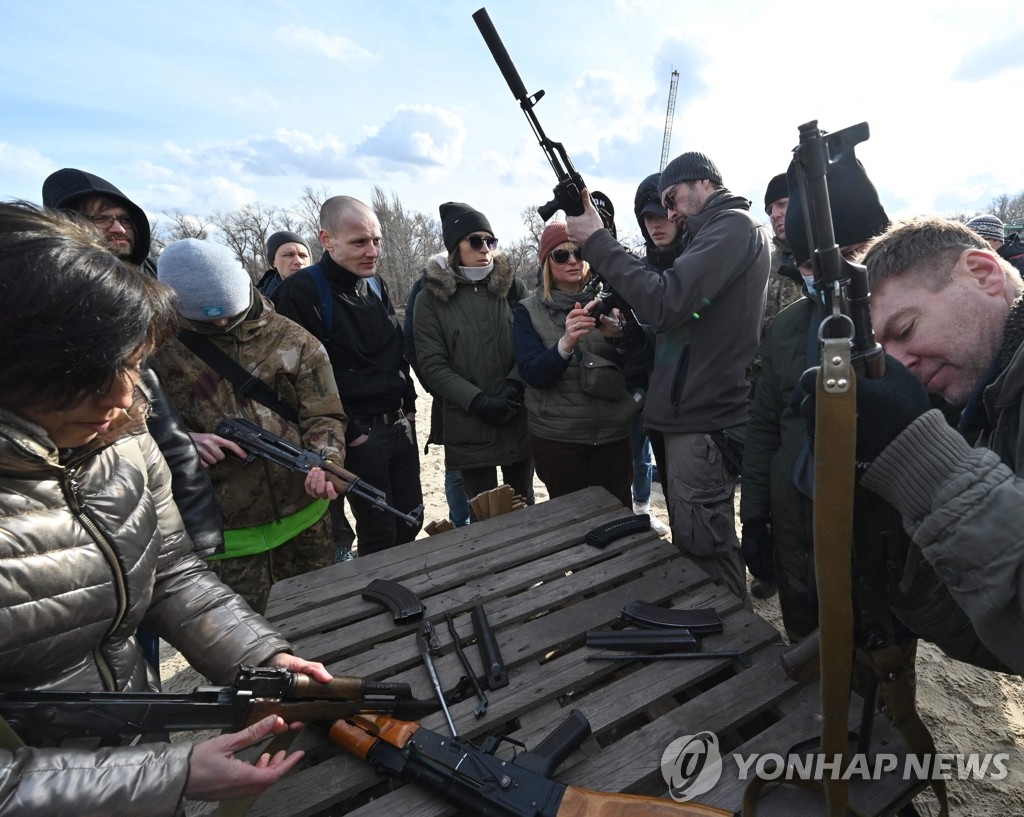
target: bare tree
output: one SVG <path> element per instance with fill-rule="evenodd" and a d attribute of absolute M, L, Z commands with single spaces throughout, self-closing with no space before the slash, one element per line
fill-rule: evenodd
<path fill-rule="evenodd" d="M 1024 221 L 1024 190 L 1012 196 L 1005 194 L 998 196 L 991 201 L 990 212 L 1000 218 L 1007 225 L 1021 225 Z"/>
<path fill-rule="evenodd" d="M 320 222 L 320 211 L 323 204 L 331 195 L 324 185 L 315 190 L 309 186 L 304 187 L 303 194 L 298 203 L 293 209 L 296 217 L 303 228 L 295 231 L 304 235 L 319 236 Z"/>
<path fill-rule="evenodd" d="M 218 211 L 211 216 L 211 220 L 221 232 L 225 243 L 233 250 L 254 281 L 258 281 L 269 266 L 266 256 L 266 241 L 278 222 L 279 212 L 277 208 L 257 202 L 252 204 L 247 204 L 238 210 L 226 213 Z"/>
<path fill-rule="evenodd" d="M 374 186 L 373 192 L 372 207 L 381 225 L 382 239 L 382 251 L 377 270 L 387 279 L 396 305 L 404 304 L 410 290 L 429 257 L 444 250 L 439 222 L 417 211 L 406 211 L 395 193 L 391 193 L 391 199 L 379 186 Z"/>
<path fill-rule="evenodd" d="M 169 212 L 165 211 L 161 214 L 169 220 L 166 224 L 159 219 L 155 220 L 152 225 L 152 244 L 155 254 L 159 254 L 166 246 L 175 241 L 188 238 L 193 238 L 204 240 L 209 239 L 209 229 L 212 225 L 209 220 L 205 220 L 189 215 L 184 214 L 181 210 L 177 209 Z"/>

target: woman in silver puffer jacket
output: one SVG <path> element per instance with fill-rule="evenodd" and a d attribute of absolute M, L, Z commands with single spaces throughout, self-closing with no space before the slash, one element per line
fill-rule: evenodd
<path fill-rule="evenodd" d="M 25 205 L 0 204 L 0 407 L 0 691 L 37 690 L 144 692 L 156 689 L 156 678 L 140 652 L 134 633 L 143 624 L 170 643 L 215 684 L 230 684 L 240 665 L 281 666 L 325 681 L 331 678 L 322 665 L 293 657 L 286 641 L 197 559 L 171 496 L 169 470 L 145 427 L 146 404 L 135 387 L 143 357 L 174 329 L 172 293 L 94 243 L 91 232 L 64 218 Z M 296 764 L 301 752 L 252 765 L 232 757 L 235 751 L 286 727 L 279 718 L 267 718 L 246 734 L 225 735 L 198 744 L 154 743 L 99 749 L 17 747 L 0 739 L 0 817 L 41 814 L 170 815 L 180 812 L 184 798 L 213 800 L 259 793 Z"/>

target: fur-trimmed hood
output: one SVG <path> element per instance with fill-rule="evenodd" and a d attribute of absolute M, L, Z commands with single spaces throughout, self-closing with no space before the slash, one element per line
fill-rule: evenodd
<path fill-rule="evenodd" d="M 459 285 L 471 283 L 457 278 L 447 264 L 447 256 L 442 253 L 428 260 L 425 270 L 425 290 L 443 302 L 448 302 L 455 294 Z M 515 278 L 509 259 L 504 253 L 496 252 L 492 255 L 494 267 L 492 271 L 481 283 L 486 284 L 488 292 L 498 298 L 506 298 Z"/>

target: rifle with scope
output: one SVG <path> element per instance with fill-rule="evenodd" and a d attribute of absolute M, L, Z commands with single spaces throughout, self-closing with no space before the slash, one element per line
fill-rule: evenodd
<path fill-rule="evenodd" d="M 547 137 L 533 109 L 546 93 L 542 90 L 530 95 L 486 11 L 483 7 L 472 15 L 492 55 L 513 95 L 519 103 L 544 153 L 555 172 L 558 182 L 553 191 L 553 199 L 538 208 L 538 213 L 545 223 L 559 210 L 563 210 L 567 215 L 574 216 L 582 215 L 584 211 L 582 192 L 587 185 L 574 166 L 562 144 Z"/>

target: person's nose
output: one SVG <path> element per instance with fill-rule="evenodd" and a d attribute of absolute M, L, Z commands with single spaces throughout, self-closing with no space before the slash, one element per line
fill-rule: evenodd
<path fill-rule="evenodd" d="M 127 231 L 123 224 L 115 218 L 106 231 L 108 234 L 123 235 L 127 234 Z"/>
<path fill-rule="evenodd" d="M 99 395 L 99 401 L 102 406 L 110 408 L 118 408 L 127 409 L 132 405 L 137 378 L 134 373 L 124 372 L 114 377 L 108 390 Z"/>

